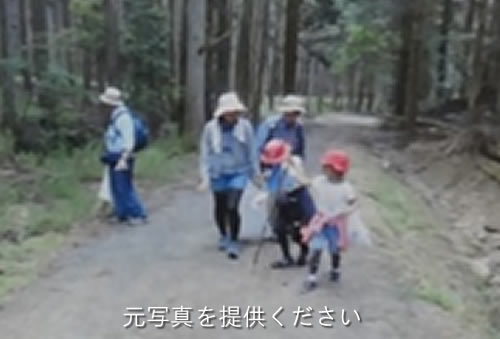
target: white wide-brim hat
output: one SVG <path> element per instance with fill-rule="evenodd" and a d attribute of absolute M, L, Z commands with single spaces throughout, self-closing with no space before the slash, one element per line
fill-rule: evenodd
<path fill-rule="evenodd" d="M 122 94 L 120 90 L 116 88 L 112 87 L 107 87 L 109 88 L 106 88 L 105 92 L 101 94 L 99 98 L 100 102 L 112 106 L 120 106 L 124 104 L 124 103 L 122 99 Z"/>
<path fill-rule="evenodd" d="M 304 98 L 300 96 L 294 95 L 288 95 L 283 98 L 280 105 L 279 104 L 278 110 L 283 113 L 292 112 L 299 112 L 300 114 L 304 114 L 306 113 L 305 102 Z"/>
<path fill-rule="evenodd" d="M 243 112 L 247 110 L 245 106 L 241 101 L 238 96 L 235 92 L 228 92 L 223 94 L 219 97 L 217 106 L 214 113 L 214 118 L 218 118 L 222 117 L 225 113 L 234 111 L 239 112 Z"/>

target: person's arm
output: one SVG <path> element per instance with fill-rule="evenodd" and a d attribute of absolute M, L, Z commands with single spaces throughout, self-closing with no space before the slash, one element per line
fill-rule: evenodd
<path fill-rule="evenodd" d="M 208 124 L 204 127 L 200 141 L 200 156 L 199 160 L 200 172 L 200 177 L 203 185 L 204 184 L 208 183 L 209 179 L 209 148 L 210 138 L 208 129 L 210 128 Z"/>
<path fill-rule="evenodd" d="M 247 135 L 248 141 L 247 146 L 248 144 L 248 153 L 250 157 L 250 176 L 253 180 L 256 186 L 260 188 L 263 184 L 262 179 L 260 168 L 260 164 L 258 148 L 255 146 L 257 142 L 252 125 L 247 121 L 245 121 L 245 127 Z"/>
<path fill-rule="evenodd" d="M 130 114 L 122 114 L 115 123 L 118 130 L 122 138 L 123 142 L 123 148 L 121 156 L 116 168 L 119 170 L 127 169 L 127 161 L 130 157 L 132 155 L 135 143 L 134 124 L 133 120 Z"/>
<path fill-rule="evenodd" d="M 257 152 L 257 154 L 261 154 L 268 139 L 269 138 L 270 128 L 269 120 L 265 120 L 265 121 L 261 123 L 257 130 L 257 132 L 255 140 L 255 152 Z"/>
<path fill-rule="evenodd" d="M 295 176 L 301 186 L 302 185 L 307 186 L 311 184 L 311 179 L 308 177 L 303 164 L 302 158 L 298 156 L 292 156 L 289 161 L 290 161 L 290 166 L 291 164 Z"/>

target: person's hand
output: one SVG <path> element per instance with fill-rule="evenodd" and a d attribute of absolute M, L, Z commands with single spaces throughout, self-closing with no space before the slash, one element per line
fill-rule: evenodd
<path fill-rule="evenodd" d="M 197 190 L 200 192 L 204 192 L 208 190 L 209 188 L 209 184 L 208 180 L 203 179 L 199 185 L 197 186 Z"/>
<path fill-rule="evenodd" d="M 128 169 L 128 167 L 126 159 L 122 158 L 118 161 L 118 162 L 116 166 L 115 165 L 115 170 L 118 171 L 124 171 Z"/>
<path fill-rule="evenodd" d="M 260 175 L 256 175 L 254 179 L 254 184 L 258 189 L 262 190 L 265 186 L 265 180 L 263 176 L 264 175 L 258 174 Z"/>

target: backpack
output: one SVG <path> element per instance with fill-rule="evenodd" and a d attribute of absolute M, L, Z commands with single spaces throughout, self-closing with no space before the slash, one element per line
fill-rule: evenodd
<path fill-rule="evenodd" d="M 149 145 L 150 137 L 150 131 L 145 121 L 135 112 L 128 110 L 128 114 L 130 114 L 132 118 L 134 126 L 134 131 L 135 143 L 133 151 L 135 152 L 139 152 L 145 149 Z M 114 120 L 116 121 L 121 115 L 120 113 Z M 124 114 L 126 113 L 121 113 Z"/>

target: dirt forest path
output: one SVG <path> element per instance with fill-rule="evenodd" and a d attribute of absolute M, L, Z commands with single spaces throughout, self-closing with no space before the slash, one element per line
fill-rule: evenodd
<path fill-rule="evenodd" d="M 251 262 L 255 246 L 246 246 L 240 261 L 230 261 L 215 249 L 217 234 L 211 218 L 211 201 L 209 196 L 190 189 L 181 189 L 161 197 L 154 204 L 163 206 L 153 213 L 150 226 L 135 228 L 115 228 L 110 232 L 79 247 L 68 250 L 56 259 L 49 272 L 11 298 L 0 310 L 0 339 L 89 339 L 176 338 L 313 338 L 421 339 L 427 336 L 433 338 L 481 338 L 478 334 L 465 331 L 459 320 L 436 307 L 411 296 L 399 278 L 405 273 L 400 266 L 394 265 L 384 243 L 375 237 L 373 247 L 362 251 L 354 249 L 346 255 L 343 264 L 343 281 L 338 285 L 330 285 L 323 276 L 318 292 L 303 295 L 299 293 L 306 272 L 301 268 L 283 272 L 270 271 L 268 264 L 278 256 L 278 247 L 272 243 L 265 245 L 257 268 L 253 272 Z M 371 128 L 372 120 L 365 118 L 356 120 L 356 127 L 350 119 L 326 117 L 311 124 L 308 128 L 308 168 L 317 174 L 316 162 L 319 156 L 328 146 L 344 147 L 352 154 L 354 166 L 351 179 L 360 188 L 374 178 L 370 175 L 379 164 L 355 141 L 358 136 Z M 177 307 L 181 306 L 193 308 L 194 330 L 183 327 L 174 330 L 171 323 L 159 330 L 151 323 L 144 329 L 125 329 L 127 307 L 155 307 Z M 240 306 L 244 315 L 249 306 L 260 306 L 265 313 L 265 329 L 257 325 L 255 329 L 221 329 L 220 312 L 224 306 Z M 250 210 L 247 197 L 244 207 L 244 237 L 249 239 L 257 236 L 262 226 L 255 211 Z M 363 215 L 368 227 L 383 227 L 374 202 L 362 197 Z M 313 318 L 303 319 L 314 327 L 294 327 L 294 312 L 300 306 L 314 308 Z M 215 329 L 201 329 L 198 310 L 207 307 L 213 309 L 217 318 L 214 322 Z M 319 325 L 319 312 L 326 306 L 336 311 L 334 328 L 325 328 Z M 280 327 L 270 316 L 281 307 L 283 311 L 279 317 L 285 328 Z M 342 325 L 342 309 L 353 323 L 348 327 Z M 357 321 L 353 310 L 360 312 L 362 323 Z M 172 310 L 167 317 L 171 322 L 175 319 Z M 245 317 L 241 322 L 246 328 Z"/>

